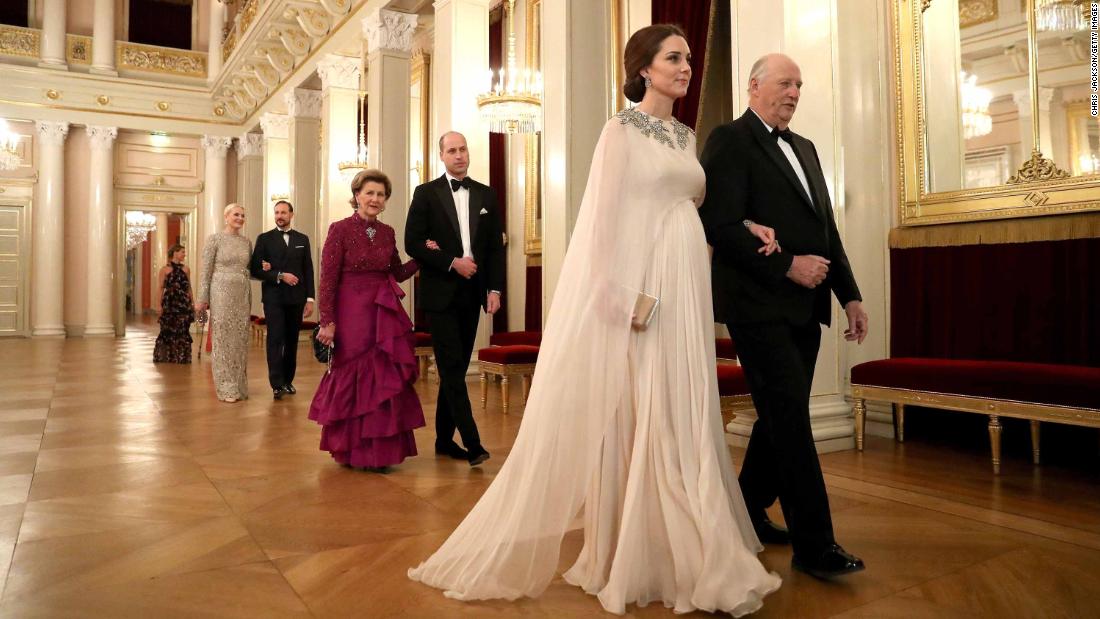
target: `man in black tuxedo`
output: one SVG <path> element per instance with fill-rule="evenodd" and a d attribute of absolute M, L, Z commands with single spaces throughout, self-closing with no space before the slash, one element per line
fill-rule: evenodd
<path fill-rule="evenodd" d="M 823 578 L 863 570 L 863 562 L 842 549 L 834 539 L 828 499 L 811 430 L 809 408 L 811 385 L 820 342 L 821 324 L 830 325 L 832 292 L 844 308 L 849 322 L 846 340 L 862 342 L 867 333 L 868 317 L 837 230 L 822 169 L 813 143 L 787 129 L 798 103 L 802 82 L 799 67 L 787 56 L 772 54 L 759 59 L 750 71 L 749 110 L 732 123 L 716 128 L 708 138 L 701 160 L 707 175 L 706 197 L 700 213 L 709 243 L 714 249 L 712 264 L 716 319 L 728 325 L 750 387 L 757 416 L 739 479 L 749 513 L 762 542 L 793 544 L 792 567 Z M 752 221 L 773 228 L 782 251 L 768 255 L 758 252 L 761 243 L 747 230 Z M 789 531 L 769 521 L 764 510 L 779 499 Z"/>
<path fill-rule="evenodd" d="M 505 279 L 503 239 L 496 195 L 492 188 L 468 178 L 469 156 L 466 140 L 461 133 L 447 132 L 439 139 L 440 157 L 446 168 L 445 175 L 415 188 L 408 214 L 405 235 L 405 249 L 420 265 L 420 306 L 427 313 L 440 384 L 436 413 L 436 453 L 469 461 L 471 466 L 479 465 L 490 457 L 482 445 L 472 411 L 465 380 L 471 357 L 481 309 L 491 315 L 500 309 L 500 295 Z M 457 446 L 453 437 L 457 428 L 466 449 Z M 439 249 L 429 249 L 427 241 L 435 241 Z"/>
<path fill-rule="evenodd" d="M 290 228 L 294 214 L 292 204 L 282 199 L 274 205 L 276 228 L 260 234 L 257 238 L 250 263 L 251 276 L 262 281 L 262 300 L 267 329 L 266 348 L 270 382 L 275 400 L 280 400 L 284 395 L 297 393 L 293 383 L 296 370 L 296 358 L 300 328 L 303 318 L 312 314 L 315 294 L 312 255 L 308 236 Z"/>

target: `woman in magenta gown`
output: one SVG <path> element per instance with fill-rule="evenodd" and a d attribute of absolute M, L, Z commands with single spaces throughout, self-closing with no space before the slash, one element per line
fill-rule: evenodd
<path fill-rule="evenodd" d="M 320 280 L 320 342 L 335 344 L 331 370 L 323 376 L 311 404 L 309 418 L 322 425 L 320 449 L 327 450 L 339 464 L 381 472 L 417 453 L 413 430 L 425 425 L 424 415 L 413 385 L 418 376 L 413 326 L 399 300 L 405 295 L 397 283 L 409 278 L 419 269 L 415 261 L 401 262 L 396 246 L 394 229 L 378 220 L 392 189 L 391 181 L 379 170 L 362 170 L 351 183 L 354 215 L 331 224 L 322 252 Z"/>

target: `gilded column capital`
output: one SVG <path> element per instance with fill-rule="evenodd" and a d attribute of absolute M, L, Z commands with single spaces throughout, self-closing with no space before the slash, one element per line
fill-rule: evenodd
<path fill-rule="evenodd" d="M 413 36 L 418 20 L 418 16 L 414 14 L 403 13 L 386 9 L 379 9 L 362 20 L 363 33 L 367 41 L 367 52 L 371 53 L 383 49 L 406 52 L 411 52 Z"/>
<path fill-rule="evenodd" d="M 64 121 L 35 121 L 36 133 L 39 140 L 45 144 L 58 146 L 63 145 L 69 129 L 69 123 Z"/>
<path fill-rule="evenodd" d="M 260 123 L 264 138 L 268 138 L 287 139 L 290 119 L 288 115 L 268 112 L 262 115 L 260 119 Z"/>
<path fill-rule="evenodd" d="M 86 128 L 92 150 L 108 150 L 112 148 L 118 133 L 118 128 L 111 126 L 105 126 L 88 125 Z"/>
<path fill-rule="evenodd" d="M 232 146 L 233 138 L 226 136 L 212 136 L 206 135 L 201 138 L 201 143 L 207 159 L 225 159 L 228 149 Z"/>
<path fill-rule="evenodd" d="M 288 111 L 288 116 L 295 118 L 306 118 L 319 119 L 320 117 L 322 100 L 320 91 L 298 88 L 284 94 L 284 98 Z"/>
<path fill-rule="evenodd" d="M 322 92 L 332 87 L 358 90 L 360 83 L 360 59 L 356 57 L 345 56 L 334 54 L 328 54 L 318 62 L 317 71 L 322 84 Z"/>
<path fill-rule="evenodd" d="M 263 135 L 255 133 L 245 133 L 240 136 L 237 141 L 237 149 L 240 157 L 260 156 L 263 152 Z"/>

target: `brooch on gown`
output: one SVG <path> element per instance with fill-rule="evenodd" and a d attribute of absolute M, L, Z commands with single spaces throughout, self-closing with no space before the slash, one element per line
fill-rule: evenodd
<path fill-rule="evenodd" d="M 630 124 L 636 127 L 647 137 L 651 137 L 673 149 L 674 145 L 667 125 L 659 119 L 650 116 L 634 108 L 627 108 L 615 114 L 623 125 Z M 682 150 L 687 148 L 689 141 L 690 128 L 676 120 L 671 119 L 672 131 L 675 135 L 677 145 Z"/>

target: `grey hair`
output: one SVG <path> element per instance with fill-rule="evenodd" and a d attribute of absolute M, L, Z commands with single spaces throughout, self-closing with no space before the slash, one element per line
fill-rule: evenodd
<path fill-rule="evenodd" d="M 751 92 L 751 85 L 753 80 L 761 81 L 767 72 L 769 61 L 773 54 L 767 54 L 757 59 L 751 67 L 749 77 L 747 88 L 747 92 Z"/>

